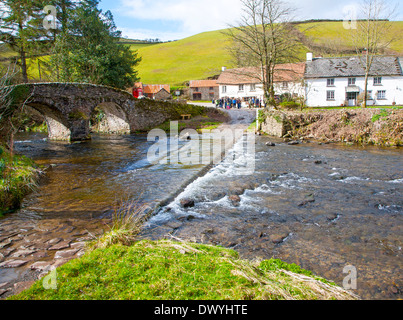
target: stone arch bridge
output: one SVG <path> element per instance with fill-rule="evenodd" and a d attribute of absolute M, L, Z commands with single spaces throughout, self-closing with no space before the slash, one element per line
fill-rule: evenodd
<path fill-rule="evenodd" d="M 53 140 L 82 141 L 90 139 L 91 126 L 90 119 L 97 111 L 101 121 L 97 124 L 97 132 L 104 133 L 114 133 L 123 134 L 144 131 L 159 125 L 169 119 L 178 117 L 178 107 L 172 103 L 145 99 L 137 100 L 128 92 L 110 87 L 89 84 L 67 83 L 39 83 L 35 84 L 23 84 L 15 86 L 22 93 L 27 106 L 34 109 L 43 115 L 47 123 L 49 138 Z"/>

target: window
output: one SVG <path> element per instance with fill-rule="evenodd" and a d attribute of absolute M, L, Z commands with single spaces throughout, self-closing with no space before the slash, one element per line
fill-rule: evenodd
<path fill-rule="evenodd" d="M 239 85 L 239 91 L 244 91 L 244 85 Z"/>
<path fill-rule="evenodd" d="M 199 88 L 197 87 L 195 87 L 194 90 L 195 92 L 199 92 Z"/>
<path fill-rule="evenodd" d="M 282 85 L 282 89 L 288 89 L 288 82 L 283 82 Z"/>
<path fill-rule="evenodd" d="M 251 84 L 250 87 L 250 91 L 256 91 L 256 85 L 255 84 Z"/>
<path fill-rule="evenodd" d="M 335 91 L 327 91 L 327 101 L 330 101 L 335 100 Z"/>
<path fill-rule="evenodd" d="M 374 77 L 374 85 L 382 85 L 382 77 Z"/>
<path fill-rule="evenodd" d="M 348 86 L 354 86 L 356 83 L 356 78 L 348 78 Z"/>
<path fill-rule="evenodd" d="M 212 87 L 209 88 L 210 91 L 214 91 L 214 88 Z"/>
<path fill-rule="evenodd" d="M 386 100 L 386 91 L 384 90 L 380 90 L 382 91 L 378 91 L 377 94 L 377 99 L 380 100 Z"/>
<path fill-rule="evenodd" d="M 227 91 L 227 86 L 222 86 L 222 93 L 226 93 Z"/>
<path fill-rule="evenodd" d="M 368 90 L 367 93 L 367 100 L 373 100 L 372 94 L 372 90 Z"/>
<path fill-rule="evenodd" d="M 331 79 L 327 79 L 327 86 L 330 87 L 335 85 L 335 79 L 333 78 L 329 78 Z"/>

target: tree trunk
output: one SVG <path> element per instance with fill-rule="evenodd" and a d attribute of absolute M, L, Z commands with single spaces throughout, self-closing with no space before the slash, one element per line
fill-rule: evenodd
<path fill-rule="evenodd" d="M 24 46 L 21 46 L 20 54 L 21 64 L 21 69 L 23 81 L 24 83 L 28 83 L 27 65 L 26 62 L 26 53 L 24 49 Z"/>
<path fill-rule="evenodd" d="M 363 108 L 367 108 L 367 104 L 368 92 L 368 73 L 366 73 L 365 78 L 364 91 L 364 95 Z"/>

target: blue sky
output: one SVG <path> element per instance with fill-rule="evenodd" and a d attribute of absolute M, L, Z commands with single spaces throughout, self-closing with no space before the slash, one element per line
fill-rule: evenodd
<path fill-rule="evenodd" d="M 226 28 L 229 24 L 236 25 L 241 13 L 241 7 L 240 0 L 101 0 L 99 7 L 105 11 L 110 10 L 114 17 L 117 26 L 124 36 L 134 39 L 158 38 L 165 41 L 181 39 L 202 32 Z M 297 8 L 296 16 L 297 20 L 314 19 L 344 19 L 352 5 L 357 7 L 361 0 L 287 0 L 290 5 Z M 403 3 L 399 0 L 385 0 L 389 5 L 399 4 L 393 19 L 403 21 Z"/>

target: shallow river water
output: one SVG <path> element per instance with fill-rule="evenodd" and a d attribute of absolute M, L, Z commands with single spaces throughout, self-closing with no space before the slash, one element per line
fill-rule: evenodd
<path fill-rule="evenodd" d="M 256 137 L 253 172 L 240 174 L 237 162 L 231 153 L 220 163 L 201 175 L 202 165 L 152 165 L 146 159 L 147 151 L 152 144 L 145 135 L 115 136 L 94 136 L 91 142 L 72 144 L 49 142 L 40 133 L 21 137 L 16 145 L 17 151 L 33 158 L 38 164 L 51 167 L 37 192 L 27 197 L 21 210 L 0 219 L 0 236 L 14 223 L 25 227 L 22 232 L 37 231 L 32 237 L 42 237 L 44 243 L 56 238 L 64 238 L 68 229 L 71 242 L 85 240 L 84 229 L 91 235 L 101 233 L 106 227 L 103 219 L 109 217 L 116 202 L 136 200 L 151 204 L 165 199 L 170 201 L 147 224 L 141 236 L 145 238 L 158 239 L 169 237 L 221 245 L 236 249 L 242 257 L 252 259 L 278 258 L 290 263 L 295 263 L 341 285 L 346 275 L 342 270 L 347 266 L 353 266 L 357 273 L 357 288 L 354 292 L 365 299 L 394 299 L 403 298 L 402 254 L 403 236 L 403 150 L 368 147 L 348 147 L 340 145 L 319 145 L 313 142 L 290 146 L 282 140 L 265 137 Z M 0 269 L 0 283 L 10 281 L 22 274 L 22 269 Z M 183 198 L 193 200 L 196 206 L 184 209 L 180 202 Z M 181 185 L 200 176 L 181 191 Z M 270 140 L 275 142 L 277 146 L 270 147 L 265 144 Z M 37 224 L 46 232 L 39 235 Z M 37 259 L 51 259 L 50 254 Z M 241 146 L 237 142 L 232 152 Z"/>

